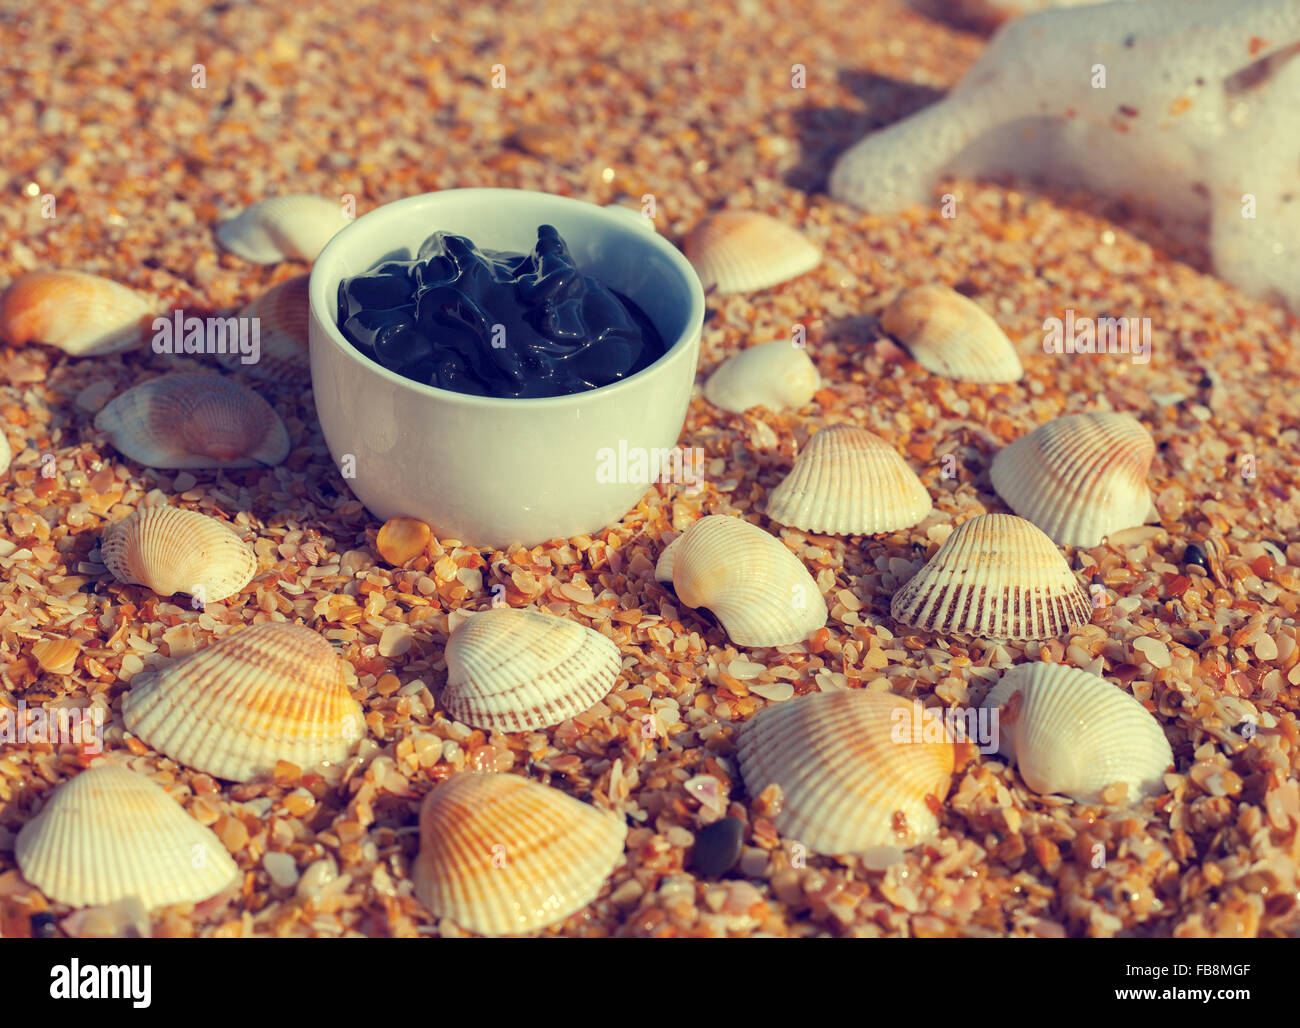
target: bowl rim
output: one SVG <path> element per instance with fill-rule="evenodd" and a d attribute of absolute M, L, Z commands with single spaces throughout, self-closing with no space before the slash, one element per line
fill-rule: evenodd
<path fill-rule="evenodd" d="M 392 384 L 443 402 L 485 408 L 507 405 L 513 409 L 564 406 L 581 402 L 585 398 L 606 399 L 657 373 L 662 375 L 701 339 L 705 310 L 704 291 L 694 268 L 682 252 L 661 235 L 627 223 L 625 217 L 587 200 L 535 190 L 494 187 L 467 187 L 426 192 L 391 201 L 366 212 L 336 233 L 325 245 L 313 263 L 308 283 L 309 319 L 319 324 L 326 338 L 364 371 Z M 659 250 L 682 276 L 691 298 L 686 327 L 656 361 L 631 376 L 605 386 L 557 396 L 528 398 L 485 396 L 446 390 L 409 379 L 366 357 L 344 337 L 328 305 L 330 298 L 323 295 L 325 275 L 317 271 L 328 264 L 333 251 L 340 251 L 348 246 L 348 234 L 358 223 L 381 216 L 396 220 L 405 209 L 425 205 L 434 197 L 485 199 L 504 194 L 512 197 L 539 196 L 562 205 L 585 209 L 583 213 L 606 219 L 611 226 L 641 244 Z"/>

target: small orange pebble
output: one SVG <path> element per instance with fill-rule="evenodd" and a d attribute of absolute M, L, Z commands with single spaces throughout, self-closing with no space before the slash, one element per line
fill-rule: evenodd
<path fill-rule="evenodd" d="M 389 520 L 382 526 L 377 535 L 377 547 L 384 560 L 394 566 L 402 565 L 423 553 L 431 540 L 432 534 L 430 527 L 425 523 L 413 518 L 398 517 Z"/>
<path fill-rule="evenodd" d="M 282 760 L 278 760 L 275 765 L 274 776 L 276 779 L 288 782 L 295 782 L 301 777 L 301 771 L 298 766 L 290 762 Z"/>

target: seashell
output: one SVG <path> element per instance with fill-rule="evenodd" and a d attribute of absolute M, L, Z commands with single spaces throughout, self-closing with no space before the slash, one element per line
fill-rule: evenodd
<path fill-rule="evenodd" d="M 788 645 L 803 640 L 825 624 L 828 614 L 825 600 L 808 570 L 779 540 L 746 521 L 731 516 L 711 515 L 699 519 L 683 534 L 672 559 L 673 586 L 678 598 L 689 607 L 706 607 L 718 618 L 731 641 L 740 646 L 757 647 Z"/>
<path fill-rule="evenodd" d="M 242 781 L 273 772 L 277 761 L 283 760 L 305 769 L 322 762 L 343 763 L 365 730 L 362 709 L 349 693 L 344 663 L 324 638 L 299 624 L 266 621 L 235 632 L 160 671 L 136 675 L 121 707 L 126 728 L 158 751 L 187 766 L 224 779 Z"/>
<path fill-rule="evenodd" d="M 311 194 L 294 194 L 268 198 L 252 204 L 235 217 L 220 223 L 216 228 L 216 237 L 221 246 L 243 259 L 259 264 L 271 264 L 286 260 L 314 261 L 327 242 L 349 222 L 340 203 Z"/>
<path fill-rule="evenodd" d="M 254 361 L 245 364 L 243 354 L 237 351 L 215 355 L 217 362 L 229 370 L 246 372 L 256 378 L 277 381 L 307 382 L 310 378 L 308 275 L 299 275 L 281 282 L 252 300 L 239 312 L 238 317 L 250 319 L 250 326 L 256 324 L 258 352 Z"/>
<path fill-rule="evenodd" d="M 673 580 L 673 571 L 676 554 L 681 544 L 682 536 L 679 535 L 663 549 L 656 564 L 655 573 L 655 578 L 658 582 L 671 584 Z"/>
<path fill-rule="evenodd" d="M 215 833 L 195 820 L 155 781 L 126 767 L 102 764 L 80 772 L 57 789 L 40 812 L 21 829 L 15 843 L 15 857 L 23 876 L 52 900 L 78 907 L 107 904 L 135 896 L 147 908 L 202 902 L 238 881 L 238 868 Z"/>
<path fill-rule="evenodd" d="M 881 327 L 908 349 L 916 362 L 934 374 L 960 381 L 979 383 L 1002 383 L 1015 381 L 1022 377 L 1023 369 L 1015 348 L 994 319 L 978 304 L 947 286 L 929 285 L 902 292 L 881 314 Z"/>
<path fill-rule="evenodd" d="M 998 709 L 999 753 L 1015 761 L 1026 786 L 1040 794 L 1064 794 L 1081 803 L 1099 803 L 1108 787 L 1120 781 L 1128 787 L 1127 802 L 1164 792 L 1163 774 L 1174 764 L 1171 747 L 1159 723 L 1134 697 L 1100 677 L 1078 669 L 1060 665 L 1039 662 L 1015 666 L 1006 672 L 984 700 L 982 707 Z"/>
<path fill-rule="evenodd" d="M 714 286 L 720 294 L 755 292 L 789 281 L 815 268 L 821 261 L 821 252 L 798 231 L 775 219 L 757 212 L 728 210 L 715 213 L 696 226 L 684 239 L 682 249 L 696 270 L 704 290 Z"/>
<path fill-rule="evenodd" d="M 514 774 L 460 772 L 435 788 L 425 797 L 420 814 L 420 850 L 412 868 L 416 895 L 435 917 L 448 918 L 459 926 L 482 935 L 522 934 L 560 922 L 593 901 L 622 854 L 627 828 L 623 820 L 553 789 Z"/>
<path fill-rule="evenodd" d="M 121 352 L 139 343 L 143 336 L 144 320 L 151 312 L 151 301 L 134 290 L 104 277 L 75 271 L 49 271 L 24 274 L 14 281 L 0 298 L 0 337 L 14 347 L 34 341 L 54 346 L 73 356 L 91 356 Z"/>
<path fill-rule="evenodd" d="M 705 396 L 711 404 L 729 412 L 742 413 L 752 407 L 762 405 L 773 411 L 800 408 L 809 402 L 822 383 L 820 375 L 805 350 L 783 340 L 776 340 L 745 349 L 726 359 L 708 378 L 704 387 Z"/>
<path fill-rule="evenodd" d="M 1154 440 L 1144 426 L 1129 414 L 1103 412 L 1062 416 L 1043 425 L 999 450 L 992 463 L 991 476 L 996 491 L 1016 513 L 1035 523 L 1058 544 L 1091 547 L 1113 532 L 1142 525 L 1153 507 L 1146 477 L 1155 452 Z"/>
<path fill-rule="evenodd" d="M 489 731 L 516 732 L 553 726 L 588 709 L 610 692 L 622 666 L 618 645 L 600 633 L 566 618 L 534 610 L 499 607 L 478 612 L 459 624 L 450 635 L 445 652 L 448 676 L 441 698 L 448 713 L 459 721 Z"/>
<path fill-rule="evenodd" d="M 991 514 L 973 517 L 954 530 L 931 560 L 893 596 L 890 613 L 897 622 L 940 634 L 959 634 L 998 640 L 1046 639 L 1065 634 L 1090 620 L 1092 606 L 1089 596 L 1051 539 L 1029 522 L 1013 515 Z"/>
<path fill-rule="evenodd" d="M 111 444 L 123 455 L 146 466 L 169 469 L 236 468 L 277 465 L 287 457 L 291 445 L 286 428 L 276 412 L 258 394 L 237 382 L 216 374 L 175 373 L 148 380 L 115 397 L 96 415 L 95 428 L 108 434 Z"/>
<path fill-rule="evenodd" d="M 780 787 L 784 801 L 773 821 L 780 832 L 824 854 L 851 854 L 882 846 L 908 848 L 932 839 L 938 832 L 937 812 L 948 791 L 956 760 L 956 748 L 941 719 L 931 722 L 931 733 L 926 734 L 927 719 L 919 702 L 888 693 L 854 689 L 811 694 L 764 708 L 739 728 L 738 757 L 747 792 L 756 797 L 772 784 Z"/>
<path fill-rule="evenodd" d="M 785 479 L 769 495 L 766 515 L 775 522 L 808 531 L 841 535 L 868 535 L 889 532 L 915 525 L 932 512 L 932 501 L 924 485 L 900 455 L 880 437 L 858 426 L 839 424 L 823 428 L 810 437 Z"/>
<path fill-rule="evenodd" d="M 142 508 L 103 529 L 100 558 L 115 578 L 124 583 L 144 585 L 162 597 L 183 593 L 200 598 L 203 603 L 220 601 L 240 592 L 258 570 L 254 551 L 225 523 L 195 511 L 167 506 Z"/>
<path fill-rule="evenodd" d="M 12 450 L 5 431 L 5 425 L 0 421 L 0 475 L 3 475 L 8 469 L 12 460 Z"/>

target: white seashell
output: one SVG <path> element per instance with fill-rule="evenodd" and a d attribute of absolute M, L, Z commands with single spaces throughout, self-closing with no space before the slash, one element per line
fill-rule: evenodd
<path fill-rule="evenodd" d="M 673 569 L 676 553 L 680 547 L 682 536 L 679 535 L 663 549 L 656 564 L 655 577 L 658 582 L 665 583 L 673 583 Z"/>
<path fill-rule="evenodd" d="M 719 294 L 755 292 L 786 282 L 815 268 L 821 261 L 821 251 L 795 229 L 766 215 L 751 211 L 721 211 L 710 216 L 694 228 L 683 241 L 683 251 L 694 267 L 705 290 L 715 285 Z"/>
<path fill-rule="evenodd" d="M 1154 440 L 1144 426 L 1129 414 L 1103 412 L 1060 416 L 999 450 L 992 463 L 991 476 L 995 489 L 1013 510 L 1034 523 L 1058 544 L 1093 547 L 1111 533 L 1144 524 L 1153 506 L 1146 476 L 1155 452 Z"/>
<path fill-rule="evenodd" d="M 892 597 L 891 613 L 895 621 L 927 631 L 1002 640 L 1047 639 L 1065 634 L 1090 620 L 1093 603 L 1053 542 L 1030 522 L 1012 515 L 992 514 L 973 517 L 951 533 L 931 560 Z"/>
<path fill-rule="evenodd" d="M 448 677 L 441 699 L 449 714 L 461 722 L 489 731 L 516 732 L 553 726 L 588 709 L 610 693 L 622 666 L 618 645 L 603 635 L 576 622 L 536 610 L 501 607 L 478 612 L 459 624 L 450 635 L 445 652 Z"/>
<path fill-rule="evenodd" d="M 765 708 L 740 727 L 738 758 L 748 794 L 755 798 L 771 785 L 779 785 L 784 799 L 774 822 L 781 833 L 825 854 L 859 853 L 878 847 L 910 847 L 933 838 L 939 830 L 937 812 L 948 791 L 956 759 L 956 745 L 942 726 L 925 741 L 926 719 L 918 702 L 888 693 L 854 689 L 811 694 Z"/>
<path fill-rule="evenodd" d="M 1172 749 L 1159 723 L 1133 696 L 1096 675 L 1066 666 L 1038 662 L 1016 666 L 1005 673 L 981 706 L 998 709 L 999 753 L 1016 761 L 1022 778 L 1029 788 L 1041 794 L 1064 794 L 1081 803 L 1102 803 L 1102 792 L 1115 783 L 1126 784 L 1128 804 L 1165 791 L 1163 776 L 1173 763 Z"/>
<path fill-rule="evenodd" d="M 258 351 L 256 360 L 245 364 L 245 355 L 238 351 L 216 355 L 217 362 L 230 370 L 246 372 L 256 378 L 277 381 L 307 382 L 310 378 L 308 275 L 301 275 L 281 282 L 248 303 L 239 313 L 240 318 L 250 319 L 250 325 L 256 325 Z"/>
<path fill-rule="evenodd" d="M 744 349 L 726 359 L 708 378 L 704 387 L 705 396 L 712 405 L 733 413 L 742 413 L 752 407 L 760 405 L 774 411 L 800 408 L 809 402 L 821 384 L 820 375 L 805 350 L 782 339 Z"/>
<path fill-rule="evenodd" d="M 0 475 L 3 475 L 8 469 L 12 460 L 12 450 L 5 431 L 5 425 L 0 422 Z"/>
<path fill-rule="evenodd" d="M 145 319 L 152 311 L 151 302 L 136 291 L 104 277 L 75 271 L 30 272 L 15 280 L 0 298 L 0 338 L 14 346 L 35 342 L 56 346 L 72 356 L 90 356 L 122 352 L 140 343 L 144 335 Z"/>
<path fill-rule="evenodd" d="M 808 570 L 779 540 L 751 524 L 736 517 L 712 514 L 693 523 L 681 537 L 672 561 L 673 585 L 678 598 L 689 607 L 706 607 L 718 618 L 731 641 L 740 646 L 755 647 L 789 645 L 805 639 L 826 623 L 828 612 L 825 600 Z"/>
<path fill-rule="evenodd" d="M 1002 383 L 1015 381 L 1022 377 L 1023 369 L 1015 348 L 994 319 L 978 304 L 947 286 L 930 285 L 909 290 L 899 295 L 881 314 L 881 327 L 908 349 L 917 363 L 934 374 L 960 381 L 980 383 Z"/>
<path fill-rule="evenodd" d="M 314 261 L 327 242 L 350 221 L 341 203 L 310 194 L 295 194 L 268 198 L 251 205 L 235 217 L 219 224 L 216 229 L 217 239 L 223 247 L 241 258 L 257 264 L 271 264 L 286 260 Z"/>
<path fill-rule="evenodd" d="M 425 796 L 420 815 L 420 850 L 412 869 L 416 895 L 432 914 L 482 935 L 524 934 L 562 921 L 591 902 L 622 855 L 627 828 L 623 820 L 554 789 L 515 775 L 462 772 L 437 786 Z"/>
<path fill-rule="evenodd" d="M 163 597 L 181 593 L 200 598 L 203 603 L 220 601 L 240 592 L 258 570 L 255 552 L 225 523 L 195 511 L 167 506 L 142 508 L 104 529 L 101 544 L 101 560 L 119 582 L 144 585 Z"/>
<path fill-rule="evenodd" d="M 775 522 L 813 532 L 843 535 L 868 535 L 889 532 L 915 525 L 931 513 L 932 501 L 925 487 L 903 458 L 880 437 L 858 426 L 840 424 L 822 428 L 809 439 L 786 478 L 772 492 L 767 501 L 767 516 Z"/>
<path fill-rule="evenodd" d="M 235 381 L 217 374 L 179 373 L 148 380 L 115 397 L 96 415 L 95 428 L 107 434 L 113 446 L 127 458 L 149 467 L 170 469 L 237 468 L 275 465 L 286 459 L 291 445 L 286 428 L 275 411 L 258 394 Z"/>
<path fill-rule="evenodd" d="M 229 634 L 210 646 L 162 670 L 135 676 L 121 707 L 126 728 L 160 752 L 185 765 L 220 778 L 241 782 L 274 771 L 278 760 L 306 769 L 323 762 L 344 763 L 365 731 L 363 711 L 349 693 L 344 663 L 325 639 L 307 628 L 287 622 L 264 622 Z"/>
<path fill-rule="evenodd" d="M 80 772 L 57 789 L 40 812 L 19 831 L 13 852 L 24 877 L 52 900 L 78 907 L 108 904 L 135 897 L 148 909 L 206 900 L 238 881 L 238 868 L 216 835 L 189 815 L 167 792 L 150 778 L 121 766 L 102 764 Z"/>

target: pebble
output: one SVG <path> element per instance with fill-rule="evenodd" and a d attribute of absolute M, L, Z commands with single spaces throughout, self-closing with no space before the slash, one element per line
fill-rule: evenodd
<path fill-rule="evenodd" d="M 1143 654 L 1153 667 L 1158 669 L 1168 667 L 1171 661 L 1170 653 L 1166 644 L 1157 639 L 1144 637 L 1133 641 L 1134 649 Z"/>
<path fill-rule="evenodd" d="M 297 885 L 299 877 L 295 859 L 287 853 L 274 851 L 266 853 L 263 859 L 264 866 L 269 876 L 275 885 L 286 888 Z"/>
<path fill-rule="evenodd" d="M 702 828 L 696 835 L 691 858 L 691 868 L 700 874 L 713 877 L 726 873 L 735 865 L 741 854 L 746 823 L 736 817 L 725 817 Z"/>
<path fill-rule="evenodd" d="M 31 916 L 30 923 L 30 932 L 31 938 L 53 938 L 57 936 L 57 926 L 55 917 L 47 912 L 41 912 Z"/>
<path fill-rule="evenodd" d="M 1185 566 L 1194 565 L 1201 567 L 1207 574 L 1210 574 L 1210 569 L 1207 558 L 1201 548 L 1193 544 L 1189 544 L 1184 551 L 1183 558 L 1183 562 Z"/>

